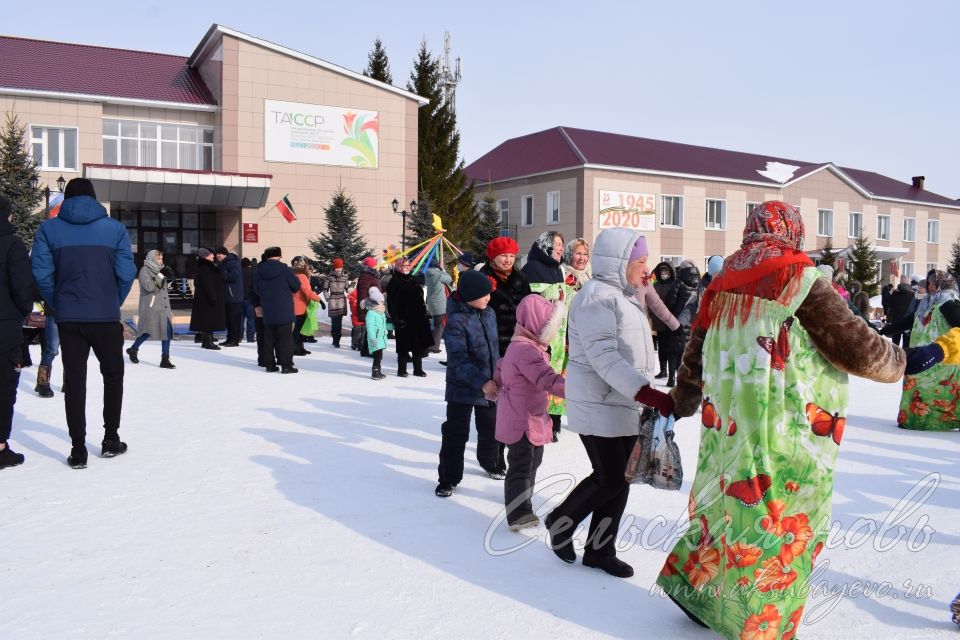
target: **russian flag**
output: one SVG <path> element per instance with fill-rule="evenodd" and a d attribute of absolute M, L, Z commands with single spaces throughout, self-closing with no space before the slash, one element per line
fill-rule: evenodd
<path fill-rule="evenodd" d="M 59 191 L 55 193 L 51 193 L 50 203 L 49 218 L 57 217 L 64 198 L 64 194 Z"/>

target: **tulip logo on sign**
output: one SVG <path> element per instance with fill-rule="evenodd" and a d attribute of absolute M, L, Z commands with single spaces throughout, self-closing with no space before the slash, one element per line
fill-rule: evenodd
<path fill-rule="evenodd" d="M 379 162 L 379 112 L 281 101 L 266 100 L 264 104 L 264 160 L 270 161 L 325 165 L 333 165 L 377 169 Z"/>

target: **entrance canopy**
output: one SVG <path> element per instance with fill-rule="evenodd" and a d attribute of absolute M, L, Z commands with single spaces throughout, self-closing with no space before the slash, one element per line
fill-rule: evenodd
<path fill-rule="evenodd" d="M 896 260 L 908 253 L 909 249 L 897 247 L 879 246 L 872 245 L 871 248 L 875 253 L 878 261 Z M 854 249 L 854 245 L 836 251 L 837 256 L 843 259 L 850 259 Z M 821 258 L 821 250 L 806 251 L 807 255 L 813 260 L 817 260 Z"/>
<path fill-rule="evenodd" d="M 99 200 L 105 202 L 136 202 L 148 204 L 259 208 L 265 205 L 269 193 L 272 176 L 267 174 L 249 174 L 91 164 L 83 164 L 83 175 L 93 183 Z"/>

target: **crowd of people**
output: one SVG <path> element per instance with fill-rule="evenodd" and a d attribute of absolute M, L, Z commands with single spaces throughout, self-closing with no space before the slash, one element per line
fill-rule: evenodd
<path fill-rule="evenodd" d="M 352 279 L 338 257 L 327 274 L 314 274 L 308 260 L 298 256 L 287 266 L 278 247 L 267 248 L 258 262 L 242 260 L 224 248 L 200 250 L 190 328 L 205 349 L 237 346 L 243 336 L 258 343 L 258 364 L 268 372 L 297 373 L 292 357 L 309 356 L 317 305 L 327 307 L 332 347 L 339 348 L 345 315 L 351 313 L 351 346 L 372 359 L 371 379 L 383 381 L 383 357 L 392 336 L 397 351 L 397 377 L 424 376 L 423 358 L 446 349 L 445 402 L 435 496 L 449 499 L 464 480 L 464 457 L 473 419 L 477 433 L 476 461 L 491 479 L 502 480 L 506 521 L 513 532 L 541 525 L 531 499 L 547 444 L 558 441 L 563 414 L 568 431 L 578 435 L 592 470 L 543 518 L 551 550 L 564 562 L 576 563 L 575 531 L 589 517 L 581 564 L 625 579 L 634 569 L 616 556 L 616 539 L 631 487 L 624 474 L 637 442 L 641 408 L 682 419 L 700 412 L 701 437 L 690 496 L 690 528 L 667 557 L 656 583 L 691 620 L 728 638 L 795 638 L 807 591 L 789 588 L 809 577 L 827 535 L 836 459 L 844 430 L 849 374 L 887 383 L 903 378 L 903 398 L 896 423 L 905 429 L 957 430 L 960 356 L 960 298 L 953 276 L 934 269 L 914 292 L 907 280 L 886 294 L 887 323 L 879 332 L 864 320 L 862 286 L 839 287 L 827 269 L 815 267 L 803 249 L 805 228 L 797 209 L 774 200 L 755 207 L 748 217 L 740 250 L 727 257 L 711 256 L 704 275 L 690 259 L 648 268 L 649 252 L 643 233 L 623 228 L 602 230 L 594 245 L 550 231 L 538 236 L 519 269 L 517 243 L 507 236 L 492 239 L 483 256 L 461 255 L 453 277 L 438 265 L 417 276 L 402 256 L 383 272 L 374 258 L 366 258 Z M 100 455 L 111 458 L 128 450 L 119 437 L 124 365 L 120 307 L 137 277 L 140 298 L 137 338 L 125 352 L 135 365 L 145 340 L 161 341 L 161 367 L 173 369 L 169 349 L 174 330 L 166 284 L 172 276 L 159 251 L 150 251 L 137 275 L 125 229 L 106 214 L 86 179 L 69 182 L 60 215 L 41 224 L 30 256 L 11 228 L 9 203 L 0 198 L 0 349 L 5 355 L 1 395 L 4 411 L 0 429 L 0 468 L 25 461 L 8 444 L 23 353 L 21 325 L 39 295 L 59 329 L 71 468 L 87 466 L 85 408 L 87 358 L 92 349 L 104 379 L 104 433 Z M 212 334 L 225 330 L 227 338 L 217 346 Z M 654 385 L 666 377 L 666 393 Z"/>

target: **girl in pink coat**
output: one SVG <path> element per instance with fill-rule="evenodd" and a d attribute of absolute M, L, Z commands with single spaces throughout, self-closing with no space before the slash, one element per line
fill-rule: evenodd
<path fill-rule="evenodd" d="M 563 303 L 553 303 L 538 295 L 528 295 L 522 299 L 517 308 L 517 321 L 514 333 L 504 356 L 498 363 L 493 378 L 498 388 L 496 427 L 496 439 L 507 445 L 507 472 L 505 480 L 505 501 L 507 521 L 512 531 L 539 526 L 539 518 L 533 513 L 531 498 L 536 479 L 536 472 L 542 460 L 543 446 L 552 441 L 552 422 L 547 412 L 548 394 L 564 398 L 564 377 L 551 368 L 546 351 L 547 346 L 556 334 L 562 322 L 565 309 Z"/>

